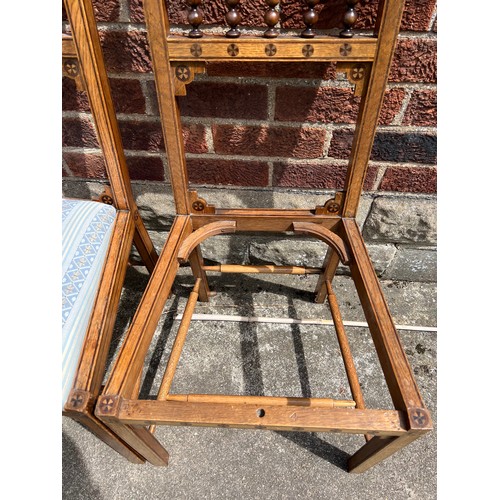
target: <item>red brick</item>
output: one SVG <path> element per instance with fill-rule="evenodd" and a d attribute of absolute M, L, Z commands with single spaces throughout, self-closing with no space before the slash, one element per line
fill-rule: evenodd
<path fill-rule="evenodd" d="M 243 161 L 237 161 L 213 159 L 188 158 L 187 162 L 188 174 L 190 182 L 196 184 L 225 185 L 250 186 L 256 186 L 263 187 L 268 185 L 268 166 L 266 162 Z"/>
<path fill-rule="evenodd" d="M 191 153 L 195 153 L 199 154 L 208 152 L 208 146 L 206 140 L 206 133 L 205 126 L 201 125 L 193 124 L 183 124 L 183 135 L 185 146 L 186 152 Z"/>
<path fill-rule="evenodd" d="M 344 189 L 347 171 L 347 166 L 341 166 L 323 163 L 311 164 L 294 164 L 276 163 L 273 168 L 273 186 L 283 187 L 298 188 L 331 189 Z M 365 191 L 373 189 L 374 182 L 378 171 L 377 167 L 369 166 L 364 186 Z"/>
<path fill-rule="evenodd" d="M 360 97 L 355 97 L 351 88 L 322 87 L 302 87 L 284 86 L 277 88 L 276 93 L 275 119 L 279 121 L 294 121 L 301 122 L 306 121 L 328 123 L 355 123 L 359 109 Z M 401 107 L 405 94 L 404 89 L 388 89 L 386 93 L 380 119 L 380 124 L 390 124 Z"/>
<path fill-rule="evenodd" d="M 111 72 L 135 72 L 142 73 L 151 72 L 152 70 L 148 41 L 146 32 L 134 30 L 128 31 L 109 31 L 100 32 L 100 36 L 107 69 Z"/>
<path fill-rule="evenodd" d="M 343 189 L 347 167 L 344 166 L 319 164 L 305 164 L 307 165 L 278 163 L 273 165 L 273 186 L 298 188 L 339 189 Z"/>
<path fill-rule="evenodd" d="M 133 23 L 144 23 L 145 21 L 144 13 L 143 8 L 143 0 L 128 0 L 129 6 L 129 11 L 130 21 Z"/>
<path fill-rule="evenodd" d="M 312 122 L 355 123 L 357 113 L 359 106 L 359 98 L 355 98 L 351 88 L 307 87 L 281 86 L 276 89 L 275 119 L 279 121 L 292 121 L 299 122 L 308 121 Z"/>
<path fill-rule="evenodd" d="M 69 169 L 70 169 L 74 176 L 83 178 L 98 179 L 103 179 L 107 178 L 104 160 L 101 154 L 91 154 L 63 152 L 63 157 Z"/>
<path fill-rule="evenodd" d="M 312 79 L 331 80 L 335 78 L 335 63 L 321 62 L 316 63 L 312 62 L 299 62 L 293 63 L 271 62 L 236 62 L 209 62 L 207 65 L 207 75 L 212 76 L 256 77 L 275 78 L 289 78 Z"/>
<path fill-rule="evenodd" d="M 431 19 L 434 11 L 436 0 L 407 0 L 404 11 L 401 26 L 401 31 L 427 31 Z M 324 29 L 343 28 L 343 18 L 345 11 L 345 0 L 323 0 L 315 9 L 319 14 L 319 19 L 315 27 L 319 29 Z M 304 3 L 300 0 L 281 0 L 280 4 L 282 13 L 281 16 L 281 23 L 284 28 L 303 29 L 304 25 L 303 21 Z M 355 6 L 358 13 L 358 18 L 355 25 L 355 29 L 374 29 L 377 13 L 379 0 L 362 0 Z"/>
<path fill-rule="evenodd" d="M 437 74 L 437 48 L 435 39 L 416 38 L 399 39 L 396 49 L 389 78 L 390 81 L 399 82 L 436 82 Z"/>
<path fill-rule="evenodd" d="M 345 11 L 345 0 L 330 0 L 326 6 L 324 1 L 316 6 L 315 10 L 319 15 L 319 19 L 315 27 L 319 29 L 325 29 L 342 26 L 342 21 Z M 306 10 L 305 2 L 298 0 L 281 0 L 280 4 L 281 16 L 281 26 L 286 29 L 304 29 L 303 15 Z"/>
<path fill-rule="evenodd" d="M 120 129 L 125 150 L 135 150 L 155 152 L 165 151 L 162 128 L 159 120 L 153 122 L 151 121 L 134 120 L 132 121 L 119 121 Z M 206 153 L 208 149 L 206 142 L 205 127 L 202 125 L 193 124 L 183 125 L 183 135 L 185 143 L 186 152 L 195 153 Z"/>
<path fill-rule="evenodd" d="M 427 89 L 416 89 L 413 93 L 404 116 L 403 123 L 404 125 L 425 126 L 436 126 L 437 122 L 437 95 L 435 90 Z"/>
<path fill-rule="evenodd" d="M 427 31 L 435 10 L 436 0 L 408 0 L 405 4 L 405 8 L 402 21 L 401 28 L 402 31 Z"/>
<path fill-rule="evenodd" d="M 263 85 L 252 85 L 209 82 L 194 82 L 188 86 L 187 96 L 180 99 L 180 108 L 182 116 L 210 117 L 252 119 L 267 119 L 267 87 Z"/>
<path fill-rule="evenodd" d="M 426 31 L 432 17 L 436 0 L 408 0 L 405 5 L 401 29 L 405 31 Z M 345 0 L 323 0 L 316 8 L 320 18 L 316 26 L 319 29 L 341 28 L 345 9 Z M 285 28 L 304 29 L 303 19 L 304 5 L 303 0 L 281 0 L 281 25 Z M 370 29 L 374 27 L 378 5 L 378 0 L 361 0 L 357 5 L 358 19 L 355 25 L 357 29 Z M 264 26 L 262 13 L 267 9 L 264 0 L 260 0 L 256 3 L 241 3 L 240 7 L 242 14 L 242 26 Z M 225 24 L 224 17 L 227 11 L 225 0 L 216 0 L 210 2 L 206 2 L 201 6 L 205 16 L 204 24 Z M 96 7 L 96 16 L 99 21 L 117 21 L 119 14 L 119 0 L 93 0 Z M 171 0 L 168 4 L 169 17 L 173 24 L 187 24 L 187 8 L 184 0 Z M 144 23 L 143 0 L 128 0 L 129 4 L 130 21 L 134 23 Z M 63 5 L 63 20 L 67 20 L 65 14 Z"/>
<path fill-rule="evenodd" d="M 378 124 L 382 125 L 390 125 L 400 110 L 405 96 L 405 90 L 402 88 L 394 88 L 390 89 L 386 89 Z"/>
<path fill-rule="evenodd" d="M 379 190 L 418 193 L 436 193 L 437 189 L 437 172 L 435 168 L 402 167 L 388 167 L 382 179 Z"/>
<path fill-rule="evenodd" d="M 127 156 L 126 161 L 131 179 L 134 180 L 160 181 L 164 181 L 164 167 L 161 158 L 149 156 Z"/>
<path fill-rule="evenodd" d="M 436 0 L 406 0 L 401 25 L 401 31 L 427 31 L 436 5 Z M 357 29 L 372 29 L 375 25 L 376 16 L 379 2 L 370 0 L 361 0 L 356 8 L 358 12 L 358 19 L 355 25 Z"/>
<path fill-rule="evenodd" d="M 63 118 L 62 127 L 62 143 L 63 147 L 77 147 L 98 148 L 99 144 L 92 121 L 86 117 L 81 117 L 77 118 Z"/>
<path fill-rule="evenodd" d="M 94 8 L 94 13 L 95 17 L 98 22 L 108 22 L 117 21 L 119 16 L 120 10 L 120 0 L 92 0 Z M 62 3 L 62 21 L 68 21 L 68 18 L 65 9 L 64 3 Z"/>
<path fill-rule="evenodd" d="M 263 14 L 268 8 L 264 0 L 258 0 L 250 2 L 240 2 L 239 9 L 242 17 L 241 26 L 266 26 L 263 20 Z M 203 2 L 201 9 L 204 14 L 204 20 L 203 24 L 222 24 L 226 26 L 225 18 L 228 8 L 225 0 L 212 0 Z M 187 14 L 188 10 L 186 6 L 185 0 L 170 0 L 167 4 L 170 22 L 174 24 L 187 24 Z M 202 24 L 201 29 L 204 29 Z"/>
<path fill-rule="evenodd" d="M 110 22 L 117 21 L 119 17 L 120 11 L 120 0 L 92 0 L 94 7 L 94 11 L 97 22 Z"/>
<path fill-rule="evenodd" d="M 285 127 L 213 125 L 214 148 L 217 153 L 259 156 L 277 156 L 301 158 L 316 158 L 321 157 L 325 138 L 325 130 L 312 128 Z"/>

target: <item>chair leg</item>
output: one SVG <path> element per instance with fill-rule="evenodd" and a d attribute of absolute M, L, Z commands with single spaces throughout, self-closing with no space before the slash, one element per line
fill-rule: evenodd
<path fill-rule="evenodd" d="M 137 464 L 142 464 L 146 461 L 143 457 L 121 439 L 108 427 L 99 420 L 92 414 L 84 412 L 77 412 L 65 415 L 78 422 L 118 453 L 131 462 Z"/>
<path fill-rule="evenodd" d="M 133 240 L 135 246 L 141 258 L 149 272 L 152 273 L 158 259 L 158 255 L 155 249 L 148 232 L 147 231 L 140 215 L 136 211 L 135 228 Z"/>
<path fill-rule="evenodd" d="M 195 278 L 201 279 L 199 294 L 199 300 L 202 302 L 208 302 L 211 295 L 214 295 L 214 292 L 211 292 L 209 287 L 208 280 L 205 270 L 203 268 L 204 263 L 200 248 L 201 247 L 197 246 L 190 255 L 189 260 L 192 271 Z"/>
<path fill-rule="evenodd" d="M 348 471 L 354 473 L 362 473 L 407 445 L 422 435 L 426 431 L 410 431 L 401 436 L 384 438 L 377 436 L 373 437 L 356 452 L 352 455 L 348 461 Z"/>
<path fill-rule="evenodd" d="M 317 303 L 324 303 L 327 295 L 327 290 L 326 283 L 327 281 L 331 282 L 335 274 L 340 261 L 339 256 L 333 249 L 329 247 L 324 261 L 323 268 L 323 273 L 319 276 L 315 291 L 316 296 L 314 301 Z"/>
<path fill-rule="evenodd" d="M 107 425 L 130 446 L 137 450 L 150 463 L 157 466 L 168 466 L 169 454 L 152 433 L 144 427 L 136 426 L 132 426 L 114 422 L 107 422 Z"/>

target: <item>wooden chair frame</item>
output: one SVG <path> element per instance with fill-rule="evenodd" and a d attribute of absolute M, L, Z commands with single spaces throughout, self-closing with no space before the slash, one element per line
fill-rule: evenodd
<path fill-rule="evenodd" d="M 170 34 L 167 12 L 163 0 L 143 0 L 172 185 L 177 213 L 167 240 L 112 371 L 96 407 L 96 415 L 151 463 L 166 466 L 169 455 L 154 436 L 155 425 L 192 425 L 323 432 L 328 431 L 364 434 L 367 442 L 349 459 L 349 471 L 362 472 L 433 428 L 430 415 L 423 402 L 355 218 L 367 169 L 404 6 L 404 0 L 381 1 L 374 36 L 347 39 L 324 35 L 305 40 L 295 36 L 272 39 L 274 50 L 266 52 L 270 39 L 252 36 L 231 40 L 218 36 L 208 36 L 196 39 Z M 338 70 L 346 71 L 361 101 L 347 174 L 346 188 L 320 206 L 304 210 L 260 209 L 223 209 L 212 206 L 189 189 L 177 97 L 185 94 L 185 87 L 204 66 L 206 61 L 269 61 L 271 55 L 273 61 L 336 61 Z M 316 302 L 323 302 L 328 298 L 354 401 L 339 401 L 331 399 L 188 394 L 180 395 L 170 394 L 170 388 L 196 302 L 209 300 L 210 292 L 206 272 L 213 269 L 204 265 L 199 244 L 210 236 L 241 231 L 276 233 L 291 231 L 324 241 L 330 246 L 322 269 L 270 266 L 217 266 L 218 271 L 241 272 L 320 273 L 316 289 Z M 395 409 L 366 409 L 331 283 L 340 261 L 349 266 L 369 327 Z M 180 264 L 189 260 L 196 282 L 189 297 L 156 401 L 138 399 L 145 357 Z"/>
<path fill-rule="evenodd" d="M 82 0 L 65 0 L 65 5 L 73 36 L 63 35 L 62 41 L 63 71 L 65 75 L 75 79 L 79 89 L 86 90 L 105 164 L 110 186 L 100 198 L 102 202 L 114 205 L 117 211 L 110 243 L 72 388 L 64 407 L 63 414 L 81 423 L 112 448 L 134 463 L 144 463 L 144 458 L 94 415 L 94 407 L 101 389 L 121 292 L 133 243 L 150 274 L 159 258 L 139 213 L 133 195 L 107 76 L 91 1 Z"/>

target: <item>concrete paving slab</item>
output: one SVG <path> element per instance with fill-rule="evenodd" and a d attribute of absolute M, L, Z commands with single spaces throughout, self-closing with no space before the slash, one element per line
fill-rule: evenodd
<path fill-rule="evenodd" d="M 437 438 L 436 389 L 436 332 L 401 330 L 400 336 L 423 397 L 433 417 L 434 430 L 362 475 L 346 473 L 347 458 L 365 442 L 361 436 L 326 433 L 302 433 L 187 427 L 158 427 L 156 435 L 170 452 L 170 462 L 167 468 L 130 464 L 74 421 L 63 418 L 63 499 L 261 499 L 265 498 L 300 499 L 383 499 L 436 498 L 436 444 Z M 351 398 L 333 327 L 329 326 L 197 321 L 192 323 L 171 392 L 218 393 Z M 195 313 L 331 319 L 327 306 L 312 303 L 315 276 L 241 275 L 213 275 L 209 282 L 218 293 L 209 304 L 198 303 Z M 174 284 L 173 294 L 167 303 L 147 357 L 141 397 L 156 394 L 179 322 L 173 318 L 183 310 L 193 279 L 184 268 Z M 381 282 L 396 324 L 436 326 L 436 291 L 434 285 L 426 283 Z M 368 408 L 392 407 L 368 329 L 348 327 L 347 332 Z M 142 268 L 131 268 L 128 272 L 111 351 L 111 364 L 149 277 Z M 363 321 L 364 317 L 350 277 L 338 276 L 334 282 L 344 320 Z"/>

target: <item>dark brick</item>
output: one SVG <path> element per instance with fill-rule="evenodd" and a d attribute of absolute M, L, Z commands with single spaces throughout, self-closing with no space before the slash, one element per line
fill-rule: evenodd
<path fill-rule="evenodd" d="M 435 90 L 427 89 L 416 89 L 413 93 L 404 116 L 403 123 L 404 125 L 425 126 L 436 126 L 437 122 L 437 95 Z"/>
<path fill-rule="evenodd" d="M 136 113 L 141 114 L 145 113 L 145 100 L 140 81 L 135 79 L 130 79 L 110 78 L 110 84 L 113 101 L 117 112 L 120 113 Z"/>
<path fill-rule="evenodd" d="M 389 167 L 384 174 L 380 185 L 379 190 L 418 193 L 436 193 L 437 189 L 437 170 L 434 168 L 404 167 L 400 168 L 396 167 Z"/>
<path fill-rule="evenodd" d="M 164 167 L 161 158 L 149 156 L 127 156 L 126 160 L 131 180 L 164 181 Z"/>
<path fill-rule="evenodd" d="M 331 80 L 335 78 L 335 63 L 321 62 L 317 63 L 307 62 L 288 63 L 276 62 L 209 62 L 207 65 L 207 75 L 212 76 L 254 77 L 277 78 L 291 78 Z"/>
<path fill-rule="evenodd" d="M 435 39 L 417 38 L 405 38 L 398 41 L 389 77 L 389 80 L 395 82 L 425 82 L 429 83 L 436 82 L 437 76 L 437 48 Z"/>
<path fill-rule="evenodd" d="M 226 185 L 249 186 L 256 186 L 263 187 L 268 185 L 268 166 L 266 162 L 243 161 L 231 161 L 231 160 L 188 158 L 187 163 L 188 173 L 190 182 L 194 184 Z"/>
<path fill-rule="evenodd" d="M 277 156 L 301 158 L 316 158 L 321 156 L 325 137 L 325 130 L 312 128 L 285 127 L 214 125 L 213 129 L 214 145 L 216 153 L 261 156 Z"/>
<path fill-rule="evenodd" d="M 81 117 L 77 118 L 63 118 L 62 127 L 62 143 L 63 147 L 77 147 L 98 148 L 99 144 L 92 121 L 86 117 Z"/>
<path fill-rule="evenodd" d="M 350 156 L 354 134 L 353 130 L 345 129 L 341 129 L 339 130 L 334 130 L 328 152 L 328 156 L 331 157 L 341 159 L 348 159 Z"/>
<path fill-rule="evenodd" d="M 76 88 L 76 84 L 74 80 L 68 77 L 62 77 L 62 109 L 65 111 L 71 111 L 90 112 L 89 102 L 85 91 L 80 91 Z"/>
<path fill-rule="evenodd" d="M 284 86 L 276 88 L 276 96 L 275 119 L 279 121 L 294 121 L 301 122 L 306 121 L 328 123 L 355 123 L 359 109 L 360 97 L 355 97 L 351 88 L 322 87 L 300 87 Z M 380 118 L 380 124 L 390 124 L 400 109 L 405 93 L 404 89 L 387 89 Z"/>
<path fill-rule="evenodd" d="M 132 79 L 127 79 L 111 78 L 109 80 L 114 104 L 116 112 L 121 113 L 145 113 L 145 101 L 141 86 L 140 81 Z M 67 77 L 63 77 L 62 86 L 62 109 L 66 111 L 71 111 L 90 112 L 90 108 L 86 92 L 77 90 L 75 81 Z"/>
<path fill-rule="evenodd" d="M 138 150 L 154 152 L 165 151 L 161 123 L 158 121 L 153 121 L 131 120 L 129 121 L 120 121 L 119 123 L 124 149 L 129 150 Z"/>
<path fill-rule="evenodd" d="M 375 161 L 382 161 L 404 163 L 413 163 L 434 164 L 436 161 L 436 153 L 437 139 L 435 135 L 429 135 L 413 133 L 405 133 L 407 134 L 388 132 L 383 131 L 376 134 L 372 152 L 371 159 Z"/>
<path fill-rule="evenodd" d="M 107 178 L 104 160 L 101 154 L 91 154 L 63 152 L 63 157 L 69 169 L 70 169 L 74 176 L 83 178 L 98 179 L 103 179 Z"/>
<path fill-rule="evenodd" d="M 341 166 L 323 163 L 311 164 L 295 164 L 275 163 L 273 169 L 273 186 L 283 187 L 298 188 L 331 189 L 344 189 L 347 171 L 347 166 Z M 372 190 L 377 175 L 378 167 L 369 166 L 364 186 L 364 190 Z"/>
<path fill-rule="evenodd" d="M 180 99 L 180 108 L 182 116 L 213 117 L 243 119 L 267 119 L 267 87 L 263 85 L 253 85 L 206 82 L 193 82 L 188 88 L 187 96 Z"/>
<path fill-rule="evenodd" d="M 77 177 L 102 179 L 107 177 L 104 158 L 101 153 L 85 153 L 63 152 L 63 157 L 69 169 L 73 175 Z M 158 157 L 147 157 L 127 156 L 126 162 L 131 180 L 164 181 L 164 169 L 162 160 Z"/>
<path fill-rule="evenodd" d="M 165 151 L 162 128 L 160 121 L 150 121 L 135 120 L 131 121 L 120 121 L 119 123 L 123 141 L 124 149 L 129 150 L 135 150 L 155 152 Z M 207 148 L 205 130 L 204 125 L 190 124 L 188 125 L 183 125 L 183 135 L 185 144 L 186 152 L 195 153 L 207 153 Z"/>
<path fill-rule="evenodd" d="M 142 31 L 133 30 L 129 31 L 111 31 L 100 32 L 100 36 L 107 69 L 111 72 L 133 72 L 144 73 L 152 71 L 147 34 Z"/>

